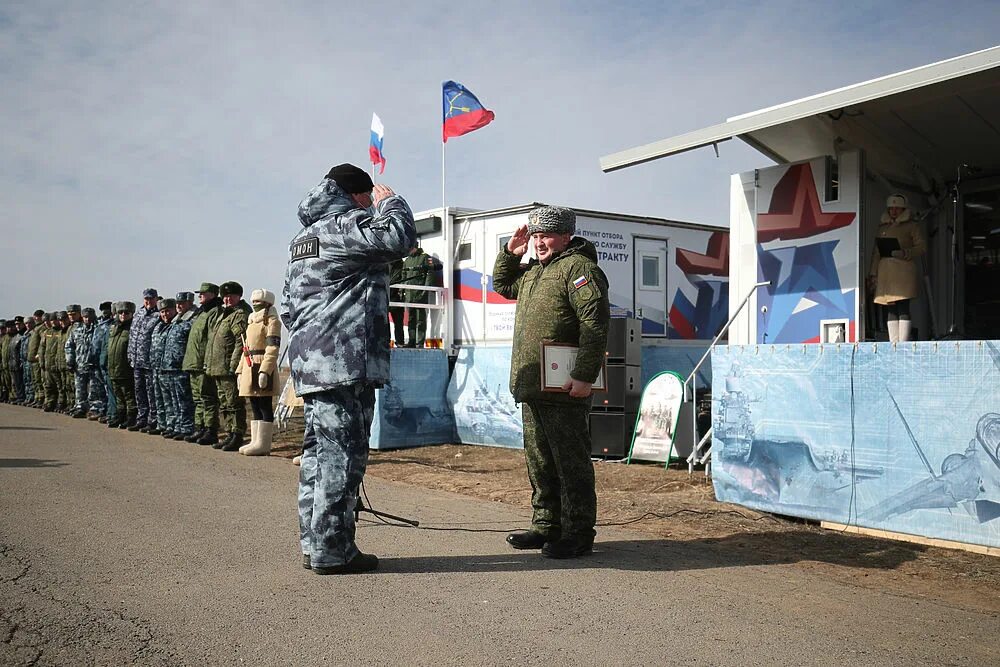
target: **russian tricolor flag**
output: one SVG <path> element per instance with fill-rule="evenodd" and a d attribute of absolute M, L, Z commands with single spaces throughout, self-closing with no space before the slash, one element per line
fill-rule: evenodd
<path fill-rule="evenodd" d="M 371 128 L 371 134 L 369 150 L 371 164 L 380 166 L 380 174 L 384 173 L 386 160 L 382 152 L 383 147 L 384 127 L 380 119 L 377 114 L 373 113 Z"/>
<path fill-rule="evenodd" d="M 480 102 L 475 95 L 459 83 L 452 81 L 445 81 L 443 85 L 443 140 L 446 144 L 448 138 L 463 135 L 485 126 L 494 120 L 495 116 L 494 112 L 485 108 Z"/>

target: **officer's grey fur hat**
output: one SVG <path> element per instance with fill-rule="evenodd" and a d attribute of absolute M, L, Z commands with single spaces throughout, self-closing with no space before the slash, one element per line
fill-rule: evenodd
<path fill-rule="evenodd" d="M 576 213 L 572 210 L 560 207 L 542 207 L 532 210 L 528 215 L 528 234 L 540 233 L 563 234 L 575 234 Z"/>
<path fill-rule="evenodd" d="M 195 297 L 193 292 L 184 291 L 176 293 L 175 298 L 176 302 L 193 302 Z"/>
<path fill-rule="evenodd" d="M 134 313 L 136 310 L 136 303 L 129 301 L 120 302 L 121 307 L 119 312 L 127 312 Z"/>
<path fill-rule="evenodd" d="M 95 310 L 91 307 L 82 308 L 81 315 L 90 317 L 95 319 L 96 315 Z"/>
<path fill-rule="evenodd" d="M 69 313 L 74 313 L 72 312 L 81 313 L 81 306 L 78 304 L 71 304 L 66 306 L 66 312 Z"/>
<path fill-rule="evenodd" d="M 174 299 L 167 298 L 163 299 L 160 299 L 157 304 L 157 309 L 160 310 L 168 309 L 172 308 L 176 308 L 176 302 Z"/>
<path fill-rule="evenodd" d="M 117 315 L 120 311 L 121 302 L 117 301 L 112 302 L 110 308 L 112 315 Z"/>
<path fill-rule="evenodd" d="M 54 313 L 50 311 L 48 311 L 43 314 L 43 320 L 46 321 L 50 321 L 55 318 L 54 317 Z"/>
<path fill-rule="evenodd" d="M 67 319 L 68 315 L 67 311 L 63 310 L 64 311 L 56 311 L 54 319 L 61 320 Z"/>

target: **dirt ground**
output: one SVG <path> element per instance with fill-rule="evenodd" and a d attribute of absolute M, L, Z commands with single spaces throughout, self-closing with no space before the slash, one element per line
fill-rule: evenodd
<path fill-rule="evenodd" d="M 687 469 L 665 469 L 660 465 L 596 462 L 595 466 L 599 509 L 598 526 L 623 526 L 683 544 L 686 553 L 696 552 L 699 557 L 734 564 L 784 564 L 821 573 L 852 586 L 881 590 L 969 609 L 987 610 L 1000 614 L 1000 558 L 961 551 L 866 537 L 829 530 L 801 520 L 759 513 L 749 509 L 715 501 L 711 482 L 700 470 L 689 476 Z M 447 491 L 530 509 L 530 491 L 522 450 L 460 445 L 443 445 L 391 451 L 371 451 L 367 475 L 423 488 Z M 290 429 L 276 436 L 274 455 L 290 458 L 300 452 L 301 430 Z"/>

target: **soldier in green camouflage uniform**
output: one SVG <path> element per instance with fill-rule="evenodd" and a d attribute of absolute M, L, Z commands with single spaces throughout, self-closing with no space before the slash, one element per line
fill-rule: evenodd
<path fill-rule="evenodd" d="M 530 531 L 507 535 L 508 544 L 519 549 L 541 548 L 544 556 L 569 559 L 591 551 L 596 520 L 596 496 L 589 428 L 591 388 L 600 371 L 606 352 L 609 321 L 608 279 L 598 265 L 596 249 L 588 240 L 572 236 L 575 231 L 575 213 L 569 209 L 544 206 L 529 213 L 528 224 L 520 227 L 498 255 L 494 269 L 494 289 L 505 298 L 518 300 L 514 328 L 510 388 L 515 400 L 522 403 L 525 457 L 532 488 L 533 519 Z M 579 347 L 578 356 L 563 393 L 541 391 L 540 347 L 543 339 Z M 521 263 L 531 238 L 537 256 L 524 267 Z"/>
<path fill-rule="evenodd" d="M 221 439 L 212 447 L 226 451 L 237 451 L 242 444 L 247 427 L 245 401 L 239 394 L 236 374 L 243 348 L 242 341 L 248 325 L 248 316 L 253 310 L 242 297 L 243 289 L 239 283 L 230 281 L 220 284 L 220 293 L 223 299 L 223 307 L 210 322 L 205 354 L 205 373 L 214 381 L 217 392 L 220 415 L 228 434 L 225 439 Z"/>
<path fill-rule="evenodd" d="M 214 316 L 222 307 L 222 299 L 218 296 L 219 286 L 212 283 L 203 282 L 197 292 L 200 304 L 191 326 L 184 357 L 181 368 L 189 374 L 191 390 L 195 408 L 194 415 L 195 432 L 183 439 L 187 442 L 211 445 L 217 444 L 218 414 L 218 407 L 215 384 L 204 373 L 205 351 L 210 323 Z"/>
<path fill-rule="evenodd" d="M 404 259 L 400 273 L 400 280 L 402 284 L 429 286 L 434 286 L 435 276 L 435 260 L 427 254 L 419 246 L 412 249 Z M 407 325 L 408 341 L 404 347 L 425 347 L 428 310 L 423 308 L 407 308 Z M 406 302 L 418 304 L 424 304 L 429 303 L 429 292 L 422 290 L 402 290 Z"/>
<path fill-rule="evenodd" d="M 34 397 L 31 407 L 42 407 L 44 403 L 44 386 L 40 358 L 40 345 L 46 330 L 44 312 L 37 309 L 34 313 L 35 326 L 29 337 L 27 354 L 32 378 Z"/>
<path fill-rule="evenodd" d="M 40 408 L 45 408 L 48 404 L 49 391 L 46 358 L 46 347 L 49 334 L 52 330 L 53 326 L 53 314 L 50 312 L 44 312 L 42 321 L 41 332 L 38 343 L 37 355 L 39 379 L 38 386 L 42 387 L 38 403 Z"/>
<path fill-rule="evenodd" d="M 61 341 L 62 337 L 63 319 L 66 311 L 58 311 L 52 314 L 51 325 L 45 337 L 44 344 L 45 391 L 46 395 L 45 412 L 61 411 L 64 407 L 65 397 L 63 392 L 62 371 L 59 365 L 59 358 L 63 359 L 63 366 L 65 358 Z"/>

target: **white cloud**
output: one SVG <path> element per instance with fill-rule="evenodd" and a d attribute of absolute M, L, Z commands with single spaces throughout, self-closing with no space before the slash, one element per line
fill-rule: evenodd
<path fill-rule="evenodd" d="M 440 204 L 440 81 L 461 80 L 498 114 L 495 124 L 448 143 L 448 203 L 479 208 L 504 206 L 533 200 L 714 223 L 727 220 L 728 174 L 767 163 L 748 148 L 731 142 L 722 146 L 722 160 L 706 150 L 605 176 L 597 163 L 604 154 L 721 121 L 728 116 L 993 45 L 1000 23 L 996 3 L 964 3 L 956 9 L 932 3 L 882 3 L 877 10 L 805 3 L 737 3 L 707 11 L 701 3 L 631 3 L 625 10 L 608 3 L 386 3 L 348 9 L 329 3 L 247 8 L 245 3 L 30 3 L 0 8 L 0 203 L 7 260 L 0 314 L 137 296 L 146 285 L 170 292 L 228 279 L 280 291 L 287 241 L 297 230 L 296 203 L 332 164 L 345 160 L 366 165 L 369 121 L 376 110 L 386 125 L 387 182 L 409 198 L 415 210 Z"/>

